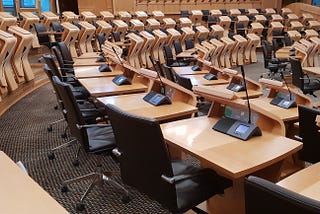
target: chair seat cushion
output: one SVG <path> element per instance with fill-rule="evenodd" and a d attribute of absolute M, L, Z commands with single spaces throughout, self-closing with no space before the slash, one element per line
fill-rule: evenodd
<path fill-rule="evenodd" d="M 88 138 L 89 144 L 89 152 L 96 153 L 101 152 L 115 148 L 115 140 L 113 132 L 111 125 L 110 126 L 102 127 L 91 127 L 86 129 L 87 131 Z"/>
<path fill-rule="evenodd" d="M 231 186 L 231 181 L 218 175 L 215 171 L 207 169 L 201 169 L 191 165 L 185 163 L 181 161 L 173 161 L 172 166 L 174 175 L 187 174 L 200 173 L 190 179 L 186 179 L 176 183 L 177 201 L 177 209 L 176 211 L 180 212 L 184 212 L 193 207 L 206 200 L 216 194 L 223 194 L 225 188 Z"/>

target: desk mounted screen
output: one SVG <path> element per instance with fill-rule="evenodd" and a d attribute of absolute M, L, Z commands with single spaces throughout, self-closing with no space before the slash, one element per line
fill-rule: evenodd
<path fill-rule="evenodd" d="M 243 85 L 232 83 L 230 83 L 227 87 L 227 89 L 232 91 L 237 92 L 244 91 L 245 89 Z"/>
<path fill-rule="evenodd" d="M 104 64 L 100 66 L 99 66 L 98 70 L 101 72 L 112 72 L 112 70 L 108 64 Z"/>

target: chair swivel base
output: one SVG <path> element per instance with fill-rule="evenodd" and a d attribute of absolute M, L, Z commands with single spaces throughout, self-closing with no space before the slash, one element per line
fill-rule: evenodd
<path fill-rule="evenodd" d="M 118 188 L 122 190 L 125 194 L 122 198 L 122 202 L 127 204 L 130 200 L 129 194 L 128 190 L 127 190 L 117 182 L 109 178 L 106 174 L 111 174 L 110 172 L 108 173 L 101 173 L 99 168 L 96 172 L 92 172 L 85 175 L 81 176 L 68 180 L 64 181 L 61 190 L 61 192 L 65 192 L 69 191 L 68 186 L 66 185 L 73 183 L 85 180 L 91 179 L 92 181 L 82 196 L 79 202 L 76 206 L 76 210 L 78 211 L 82 211 L 85 209 L 85 205 L 83 202 L 87 196 L 96 185 L 106 184 L 107 182 Z M 102 167 L 97 167 L 100 168 Z"/>

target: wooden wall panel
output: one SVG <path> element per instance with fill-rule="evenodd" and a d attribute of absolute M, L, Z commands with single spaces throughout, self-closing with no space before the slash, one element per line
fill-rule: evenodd
<path fill-rule="evenodd" d="M 78 0 L 79 11 L 80 13 L 83 11 L 90 11 L 96 14 L 97 15 L 99 15 L 99 12 L 102 11 L 106 10 L 112 12 L 113 12 L 113 0 L 100 0 L 96 1 L 90 0 Z"/>

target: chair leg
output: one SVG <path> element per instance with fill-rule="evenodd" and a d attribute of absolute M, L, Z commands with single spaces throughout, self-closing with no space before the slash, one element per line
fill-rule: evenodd
<path fill-rule="evenodd" d="M 76 139 L 72 139 L 74 140 L 71 140 L 63 144 L 51 149 L 49 153 L 48 152 L 48 157 L 51 161 L 52 160 L 56 157 L 54 155 L 54 151 L 55 151 L 59 149 L 67 147 L 72 145 L 76 142 L 78 141 Z"/>
<path fill-rule="evenodd" d="M 76 206 L 77 211 L 81 211 L 85 209 L 85 206 L 83 202 L 87 196 L 96 185 L 101 184 L 106 184 L 107 182 L 118 188 L 122 190 L 125 194 L 122 198 L 122 202 L 126 203 L 130 201 L 129 195 L 129 191 L 127 190 L 117 182 L 113 180 L 109 177 L 102 173 L 101 166 L 100 164 L 96 165 L 98 166 L 96 172 L 92 172 L 85 175 L 64 181 L 63 184 L 61 191 L 63 192 L 67 192 L 69 190 L 68 189 L 67 185 L 73 183 L 80 181 L 91 179 L 92 179 L 92 181 L 82 196 L 79 202 Z"/>
<path fill-rule="evenodd" d="M 62 118 L 60 119 L 59 119 L 55 121 L 51 122 L 47 128 L 47 131 L 50 132 L 52 131 L 52 126 L 61 122 L 66 121 L 64 120 L 66 119 Z"/>

